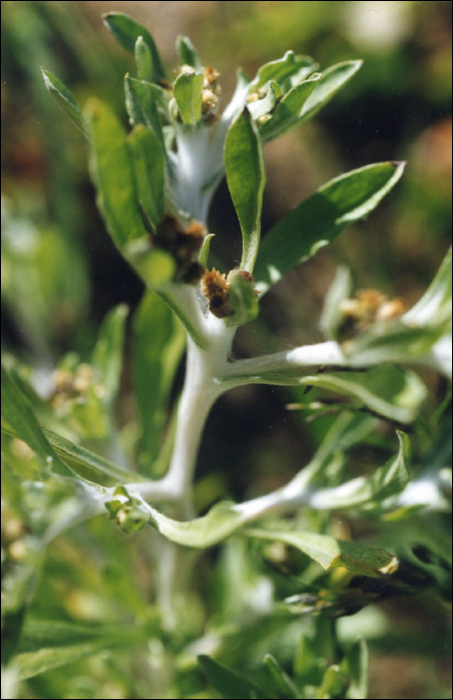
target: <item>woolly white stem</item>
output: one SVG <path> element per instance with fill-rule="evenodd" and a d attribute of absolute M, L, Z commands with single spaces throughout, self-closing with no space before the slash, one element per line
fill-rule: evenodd
<path fill-rule="evenodd" d="M 210 201 L 210 197 L 205 194 L 203 187 L 206 175 L 205 168 L 206 155 L 209 147 L 209 129 L 200 124 L 196 129 L 182 126 L 178 129 L 176 137 L 177 145 L 177 191 L 176 200 L 179 207 L 197 221 L 206 223 L 207 215 Z"/>
<path fill-rule="evenodd" d="M 266 383 L 266 374 L 270 378 L 274 375 L 279 375 L 279 383 L 284 383 L 284 372 L 291 376 L 291 372 L 296 373 L 299 367 L 309 371 L 324 365 L 345 366 L 349 364 L 343 355 L 339 346 L 335 341 L 327 341 L 327 342 L 299 347 L 292 350 L 268 355 L 264 355 L 254 358 L 236 361 L 228 364 L 218 376 L 218 381 L 228 383 L 233 386 L 246 383 Z"/>

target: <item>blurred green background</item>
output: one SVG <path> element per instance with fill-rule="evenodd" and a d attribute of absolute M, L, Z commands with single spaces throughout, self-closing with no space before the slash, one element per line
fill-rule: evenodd
<path fill-rule="evenodd" d="M 236 67 L 241 66 L 252 76 L 262 63 L 282 56 L 289 49 L 314 56 L 322 68 L 346 59 L 364 58 L 362 70 L 314 121 L 266 146 L 267 179 L 263 217 L 263 233 L 302 199 L 332 177 L 368 163 L 385 160 L 408 160 L 404 180 L 369 219 L 347 230 L 337 241 L 287 276 L 264 301 L 262 318 L 239 332 L 236 351 L 241 357 L 321 340 L 318 323 L 324 297 L 339 262 L 350 266 L 358 287 L 376 287 L 392 296 L 403 296 L 410 305 L 417 300 L 436 271 L 451 241 L 451 2 L 330 2 L 325 0 L 305 2 L 62 2 L 54 1 L 2 2 L 2 346 L 34 367 L 36 386 L 44 393 L 49 392 L 51 372 L 61 356 L 71 348 L 86 358 L 93 347 L 100 322 L 108 310 L 122 301 L 135 309 L 143 290 L 140 282 L 115 250 L 98 215 L 88 174 L 84 141 L 46 92 L 39 69 L 43 65 L 71 88 L 80 104 L 92 93 L 109 102 L 127 124 L 123 94 L 123 74 L 132 68 L 132 58 L 120 49 L 102 25 L 101 13 L 115 10 L 126 11 L 149 28 L 170 71 L 176 65 L 175 36 L 189 35 L 205 63 L 220 70 L 225 105 L 234 87 Z M 219 399 L 209 420 L 200 456 L 200 509 L 219 496 L 239 497 L 265 492 L 287 481 L 311 455 L 324 425 L 306 426 L 284 407 L 291 396 L 270 387 L 254 386 L 236 390 Z M 449 663 L 437 648 L 422 665 L 418 652 L 380 648 L 372 657 L 372 698 L 448 697 Z M 225 183 L 216 194 L 209 229 L 217 235 L 212 248 L 229 269 L 238 256 L 240 237 L 236 218 Z M 387 610 L 418 636 L 427 629 L 444 639 L 448 626 L 443 606 L 419 607 L 411 600 Z M 135 419 L 127 352 L 123 394 L 118 407 L 118 424 L 128 427 Z M 437 378 L 425 373 L 434 394 L 440 390 Z"/>

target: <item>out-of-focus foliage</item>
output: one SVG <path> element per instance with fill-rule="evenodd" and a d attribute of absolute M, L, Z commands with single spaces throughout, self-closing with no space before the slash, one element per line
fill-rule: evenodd
<path fill-rule="evenodd" d="M 279 347 L 317 339 L 321 305 L 338 261 L 353 268 L 358 287 L 376 287 L 413 305 L 443 260 L 450 230 L 451 154 L 451 4 L 443 2 L 220 2 L 115 3 L 45 2 L 2 2 L 2 112 L 4 133 L 2 157 L 2 288 L 4 311 L 4 348 L 9 352 L 9 374 L 23 389 L 31 379 L 28 397 L 42 423 L 72 441 L 77 434 L 84 444 L 73 456 L 75 469 L 88 480 L 101 474 L 109 486 L 120 476 L 111 469 L 109 458 L 127 469 L 136 456 L 145 471 L 158 475 L 166 466 L 172 426 L 167 426 L 166 443 L 159 440 L 182 350 L 165 311 L 145 296 L 134 321 L 134 334 L 142 333 L 133 350 L 137 375 L 131 380 L 129 347 L 126 351 L 122 398 L 115 406 L 122 440 L 114 440 L 109 409 L 119 391 L 125 308 L 114 309 L 99 332 L 100 319 L 120 301 L 135 306 L 143 290 L 110 243 L 94 208 L 87 173 L 84 141 L 45 92 L 39 69 L 42 64 L 68 84 L 81 104 L 93 92 L 107 100 L 126 125 L 121 76 L 133 63 L 99 30 L 98 11 L 125 10 L 149 26 L 165 59 L 173 58 L 175 35 L 189 33 L 201 56 L 221 71 L 225 94 L 239 55 L 247 73 L 288 50 L 316 56 L 322 67 L 348 59 L 364 59 L 364 66 L 350 86 L 317 119 L 265 148 L 269 179 L 264 200 L 263 233 L 324 182 L 373 160 L 408 160 L 404 183 L 370 220 L 355 226 L 303 268 L 290 273 L 266 299 L 260 319 L 240 334 L 237 351 L 245 356 L 280 336 Z M 80 495 L 53 480 L 45 494 L 35 484 L 41 466 L 13 431 L 5 439 L 1 469 L 6 502 L 2 503 L 2 580 L 5 602 L 3 662 L 18 651 L 18 664 L 5 676 L 6 697 L 213 697 L 212 686 L 221 697 L 296 696 L 302 687 L 307 697 L 365 697 L 368 655 L 360 635 L 371 648 L 370 698 L 449 697 L 449 641 L 445 610 L 452 573 L 446 533 L 450 526 L 448 514 L 410 515 L 402 502 L 382 522 L 372 510 L 366 519 L 308 511 L 303 527 L 347 539 L 351 534 L 395 553 L 403 562 L 396 580 L 369 579 L 339 567 L 324 572 L 301 551 L 271 540 L 230 539 L 214 562 L 212 553 L 200 558 L 194 588 L 177 603 L 175 629 L 170 636 L 154 606 L 153 557 L 160 556 L 156 533 L 143 532 L 128 540 L 102 516 L 55 540 L 44 557 L 39 536 L 50 526 L 45 517 L 51 510 L 69 518 Z M 209 424 L 209 436 L 202 446 L 196 496 L 200 512 L 228 494 L 253 496 L 283 485 L 324 444 L 344 404 L 320 389 L 291 388 L 281 395 L 270 388 L 256 387 L 221 399 Z M 443 382 L 427 373 L 429 392 L 411 438 L 411 463 L 423 491 L 431 473 L 444 472 L 446 498 L 452 495 L 447 467 L 451 464 L 449 395 Z M 347 474 L 354 477 L 362 464 L 371 471 L 394 452 L 394 430 L 371 415 L 356 417 L 330 444 L 329 486 L 337 486 L 346 467 L 339 450 L 348 454 Z M 212 214 L 215 230 L 227 236 L 237 223 L 225 188 L 220 188 Z M 418 384 L 393 373 L 376 379 L 381 396 L 394 398 L 396 386 L 416 392 Z M 145 433 L 150 408 L 144 376 L 160 378 L 159 390 L 154 393 L 156 424 Z M 147 352 L 145 341 L 157 317 L 164 360 Z M 49 458 L 71 448 L 44 432 Z M 346 652 L 339 666 L 332 627 L 338 613 L 338 637 Z M 82 450 L 97 448 L 106 462 L 91 465 Z M 230 255 L 216 235 L 211 250 L 221 260 Z M 17 472 L 28 478 L 25 495 L 19 491 Z M 32 522 L 30 512 L 42 512 L 42 522 Z M 24 601 L 31 601 L 29 617 L 24 620 Z M 136 384 L 137 406 L 132 399 L 131 385 Z M 287 401 L 303 411 L 286 411 Z M 22 627 L 20 649 L 13 641 Z M 309 430 L 299 416 L 312 420 Z M 398 671 L 389 665 L 398 657 Z"/>

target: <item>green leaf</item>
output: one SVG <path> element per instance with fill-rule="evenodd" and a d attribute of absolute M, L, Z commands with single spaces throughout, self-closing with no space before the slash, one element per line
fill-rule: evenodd
<path fill-rule="evenodd" d="M 260 220 L 265 177 L 262 149 L 259 134 L 248 110 L 245 108 L 229 129 L 225 143 L 225 152 L 224 157 L 227 182 L 241 226 L 243 241 L 243 250 L 241 262 L 241 269 L 252 273 L 259 246 L 260 236 Z"/>
<path fill-rule="evenodd" d="M 260 126 L 260 135 L 265 142 L 283 134 L 299 123 L 301 111 L 306 101 L 321 78 L 320 74 L 314 74 L 307 80 L 293 87 L 280 101 L 277 105 L 271 118 Z"/>
<path fill-rule="evenodd" d="M 8 575 L 2 577 L 2 605 L 1 628 L 1 660 L 2 670 L 9 662 L 11 658 L 16 651 L 21 637 L 21 632 L 26 611 L 26 606 L 24 605 L 10 612 L 5 609 L 4 603 L 8 597 L 8 592 L 5 596 L 4 586 L 9 584 Z M 18 581 L 13 581 L 16 588 Z"/>
<path fill-rule="evenodd" d="M 404 169 L 404 163 L 397 164 L 388 162 L 369 165 L 341 176 L 329 182 L 297 207 L 272 228 L 261 244 L 254 274 L 258 288 L 263 294 L 289 270 L 297 264 L 310 258 L 322 247 L 328 244 L 346 227 L 371 212 L 400 179 Z"/>
<path fill-rule="evenodd" d="M 2 259 L 2 297 L 10 312 L 27 330 L 28 343 L 38 355 L 52 354 L 52 349 L 60 331 L 59 319 L 65 318 L 69 329 L 76 327 L 79 320 L 86 318 L 88 312 L 89 290 L 88 259 L 83 256 L 81 242 L 69 231 L 42 221 L 38 227 L 27 212 L 26 217 L 17 218 L 10 210 L 6 201 L 2 213 L 1 251 Z M 67 195 L 71 201 L 63 200 L 71 208 L 75 205 L 68 191 Z M 66 187 L 61 181 L 59 187 Z M 24 246 L 18 244 L 23 240 Z"/>
<path fill-rule="evenodd" d="M 185 338 L 183 328 L 167 305 L 156 293 L 147 290 L 134 316 L 133 325 L 134 338 L 133 349 L 134 384 L 141 427 L 139 466 L 142 472 L 149 474 L 152 466 L 158 455 L 161 444 L 162 430 L 167 420 L 170 394 L 175 374 L 179 365 L 185 345 Z"/>
<path fill-rule="evenodd" d="M 254 683 L 245 676 L 229 669 L 223 665 L 215 661 L 208 656 L 204 655 L 197 656 L 201 668 L 214 688 L 219 692 L 222 698 L 229 699 L 246 700 L 252 696 L 260 698 L 268 698 L 269 696 Z"/>
<path fill-rule="evenodd" d="M 367 477 L 361 476 L 335 487 L 326 489 L 320 489 L 313 495 L 313 507 L 323 506 L 330 509 L 357 508 L 368 510 L 381 506 L 383 501 L 402 492 L 410 480 L 410 476 L 403 437 L 399 432 L 399 451 L 397 457 Z"/>
<path fill-rule="evenodd" d="M 97 342 L 92 355 L 92 363 L 100 373 L 105 391 L 105 401 L 110 404 L 117 395 L 119 390 L 123 361 L 125 328 L 125 324 L 128 312 L 128 307 L 123 304 L 116 307 L 109 312 L 104 319 L 99 331 Z"/>
<path fill-rule="evenodd" d="M 270 80 L 276 81 L 280 85 L 296 74 L 302 69 L 314 67 L 314 61 L 310 57 L 304 56 L 295 56 L 292 51 L 287 51 L 283 58 L 267 63 L 260 67 L 255 78 L 250 84 L 250 89 L 258 90 L 264 86 Z"/>
<path fill-rule="evenodd" d="M 199 258 L 199 263 L 204 267 L 208 267 L 208 260 L 210 248 L 211 241 L 215 234 L 207 234 L 204 239 L 202 247 L 200 251 Z"/>
<path fill-rule="evenodd" d="M 129 260 L 148 287 L 156 289 L 166 285 L 173 279 L 176 267 L 175 259 L 168 253 L 162 249 L 152 245 L 149 235 L 146 239 L 141 239 L 128 243 L 124 250 L 125 257 Z"/>
<path fill-rule="evenodd" d="M 129 116 L 133 123 L 144 123 L 155 131 L 160 140 L 160 134 L 166 127 L 162 127 L 160 120 L 157 119 L 153 105 L 157 107 L 165 118 L 168 118 L 170 98 L 168 92 L 160 86 L 148 81 L 136 79 L 126 74 L 125 79 L 126 107 L 127 107 Z"/>
<path fill-rule="evenodd" d="M 21 640 L 23 617 L 27 610 L 36 589 L 37 581 L 42 570 L 43 561 L 45 556 L 45 550 L 40 540 L 36 537 L 22 534 L 20 539 L 23 555 L 20 562 L 12 562 L 5 550 L 5 542 L 2 557 L 2 627 L 2 663 L 6 663 L 10 655 L 14 655 Z M 4 482 L 2 478 L 2 495 L 4 495 Z M 26 519 L 30 522 L 29 514 Z M 43 482 L 39 482 L 41 487 Z"/>
<path fill-rule="evenodd" d="M 276 684 L 279 691 L 283 696 L 283 697 L 298 700 L 301 696 L 297 688 L 291 679 L 281 667 L 277 660 L 270 654 L 266 654 L 264 660 L 264 664 L 272 679 Z"/>
<path fill-rule="evenodd" d="M 345 684 L 345 678 L 339 666 L 337 665 L 331 665 L 326 670 L 321 684 L 315 696 L 317 700 L 321 700 L 340 697 Z"/>
<path fill-rule="evenodd" d="M 375 387 L 376 381 L 369 382 L 367 374 L 355 373 L 345 375 L 322 373 L 317 375 L 301 377 L 299 384 L 322 388 L 354 399 L 373 413 L 401 424 L 410 424 L 416 418 L 421 401 L 426 397 L 426 392 L 422 390 L 424 385 L 412 374 L 406 376 L 407 383 L 413 378 L 413 390 L 410 397 L 417 399 L 413 405 L 399 405 L 386 399 L 379 395 L 379 385 Z M 406 389 L 410 391 L 410 387 L 406 385 Z"/>
<path fill-rule="evenodd" d="M 84 135 L 89 139 L 88 126 L 87 121 L 79 108 L 71 91 L 55 76 L 47 70 L 41 69 L 46 87 L 56 101 Z"/>
<path fill-rule="evenodd" d="M 363 61 L 359 60 L 348 61 L 334 65 L 323 72 L 321 79 L 306 102 L 300 115 L 300 120 L 305 121 L 310 118 L 320 110 L 345 84 L 362 66 Z"/>
<path fill-rule="evenodd" d="M 426 354 L 443 335 L 443 328 L 430 328 L 410 327 L 398 320 L 376 324 L 368 330 L 349 340 L 342 343 L 341 348 L 344 355 L 349 361 L 351 366 L 365 366 L 387 362 L 401 362 L 408 363 Z"/>
<path fill-rule="evenodd" d="M 49 430 L 43 428 L 43 433 L 56 453 L 62 456 L 69 465 L 77 472 L 77 467 L 81 466 L 110 477 L 116 481 L 123 483 L 129 483 L 139 481 L 143 481 L 144 477 L 120 467 L 100 456 L 92 452 Z"/>
<path fill-rule="evenodd" d="M 344 320 L 344 315 L 341 309 L 341 305 L 343 301 L 351 297 L 352 291 L 352 281 L 350 272 L 348 268 L 340 266 L 337 270 L 333 281 L 325 297 L 324 306 L 320 322 L 320 327 L 326 337 L 337 340 L 339 330 Z"/>
<path fill-rule="evenodd" d="M 198 70 L 202 68 L 202 63 L 197 51 L 191 41 L 186 37 L 180 35 L 177 38 L 176 46 L 180 59 L 181 65 L 188 65 L 193 67 Z"/>
<path fill-rule="evenodd" d="M 165 210 L 164 192 L 165 188 L 165 161 L 163 148 L 161 143 L 154 133 L 142 125 L 137 125 L 128 137 L 128 143 L 132 149 L 136 186 L 139 203 L 152 225 L 155 229 L 159 221 L 163 215 Z"/>
<path fill-rule="evenodd" d="M 205 516 L 189 521 L 176 521 L 166 516 L 149 506 L 150 518 L 150 523 L 169 540 L 188 547 L 201 548 L 207 548 L 223 540 L 239 528 L 242 514 L 233 510 L 229 502 L 221 502 L 212 507 Z"/>
<path fill-rule="evenodd" d="M 266 94 L 259 99 L 247 103 L 247 108 L 255 121 L 269 114 L 274 108 L 277 103 L 278 98 L 281 96 L 282 91 L 279 85 L 274 81 L 269 81 Z"/>
<path fill-rule="evenodd" d="M 139 211 L 133 168 L 125 133 L 117 118 L 109 108 L 97 100 L 90 100 L 88 107 L 87 114 L 91 129 L 92 143 L 90 163 L 92 177 L 97 189 L 98 204 L 108 230 L 118 248 L 122 250 L 127 242 L 140 238 L 149 238 Z"/>
<path fill-rule="evenodd" d="M 330 536 L 309 532 L 296 532 L 276 531 L 255 528 L 243 530 L 243 534 L 250 537 L 282 542 L 298 549 L 316 561 L 327 571 L 337 567 L 343 567 L 362 575 L 376 578 L 394 572 L 398 564 L 397 559 L 389 553 L 381 549 L 368 547 L 349 541 L 338 540 Z"/>
<path fill-rule="evenodd" d="M 149 48 L 152 58 L 153 74 L 152 82 L 156 82 L 166 76 L 163 67 L 160 56 L 153 38 L 146 28 L 138 22 L 126 14 L 119 12 L 110 12 L 102 16 L 105 24 L 112 34 L 125 50 L 134 56 L 136 43 L 140 36 Z"/>
<path fill-rule="evenodd" d="M 26 680 L 39 674 L 77 661 L 85 657 L 115 646 L 131 645 L 143 642 L 143 635 L 135 628 L 122 628 L 117 627 L 109 632 L 106 636 L 100 636 L 71 644 L 62 644 L 60 640 L 67 639 L 68 629 L 58 629 L 58 623 L 53 623 L 56 634 L 55 646 L 50 646 L 51 640 L 45 640 L 49 645 L 33 651 L 26 651 L 17 655 L 12 662 L 14 668 L 20 680 Z M 75 626 L 75 638 L 81 633 L 77 631 L 78 626 Z M 36 624 L 37 630 L 39 632 L 39 623 Z"/>
<path fill-rule="evenodd" d="M 2 429 L 9 433 L 12 431 L 18 438 L 26 443 L 35 453 L 39 464 L 44 471 L 50 471 L 67 476 L 74 474 L 57 455 L 52 448 L 39 425 L 28 400 L 18 387 L 14 384 L 2 364 L 1 373 Z"/>
<path fill-rule="evenodd" d="M 234 313 L 231 317 L 227 317 L 226 321 L 227 325 L 244 325 L 251 322 L 258 316 L 259 310 L 259 306 L 257 296 L 252 284 L 240 274 L 231 274 L 230 281 L 229 300 Z"/>
<path fill-rule="evenodd" d="M 445 331 L 451 330 L 452 316 L 452 248 L 450 247 L 435 277 L 422 297 L 413 308 L 404 315 L 403 320 L 405 324 L 423 327 L 445 327 Z"/>
<path fill-rule="evenodd" d="M 204 74 L 198 70 L 191 72 L 184 72 L 179 75 L 174 83 L 173 90 L 173 94 L 182 120 L 185 125 L 194 126 L 201 120 L 202 112 L 202 93 L 204 81 Z"/>
<path fill-rule="evenodd" d="M 341 665 L 345 673 L 349 676 L 350 682 L 345 697 L 352 700 L 360 700 L 368 697 L 369 658 L 369 653 L 366 641 L 360 637 L 352 646 L 344 658 Z"/>
<path fill-rule="evenodd" d="M 88 641 L 109 636 L 114 628 L 118 632 L 118 627 L 100 626 L 93 626 L 57 621 L 27 619 L 25 623 L 19 646 L 19 652 L 33 652 L 38 651 L 45 647 L 59 647 L 70 646 L 76 643 Z"/>
<path fill-rule="evenodd" d="M 160 117 L 157 109 L 156 100 L 156 86 L 148 82 L 131 78 L 128 74 L 125 77 L 125 86 L 126 106 L 130 119 L 131 125 L 145 124 L 152 131 L 161 145 L 162 152 L 165 152 L 164 143 L 164 137 Z M 157 92 L 161 89 L 157 88 Z"/>
<path fill-rule="evenodd" d="M 143 81 L 147 81 L 151 83 L 153 81 L 154 75 L 153 56 L 148 44 L 145 41 L 142 36 L 139 36 L 135 44 L 134 51 L 137 69 L 138 78 Z"/>

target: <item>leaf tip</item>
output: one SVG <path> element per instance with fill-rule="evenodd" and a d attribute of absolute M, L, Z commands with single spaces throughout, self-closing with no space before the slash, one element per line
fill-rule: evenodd
<path fill-rule="evenodd" d="M 51 90 L 52 86 L 52 82 L 50 77 L 51 75 L 48 70 L 44 69 L 41 65 L 41 71 L 44 82 L 48 90 Z"/>
<path fill-rule="evenodd" d="M 394 574 L 398 570 L 400 562 L 396 556 L 392 556 L 389 562 L 378 569 L 379 573 L 384 576 L 388 576 Z"/>

